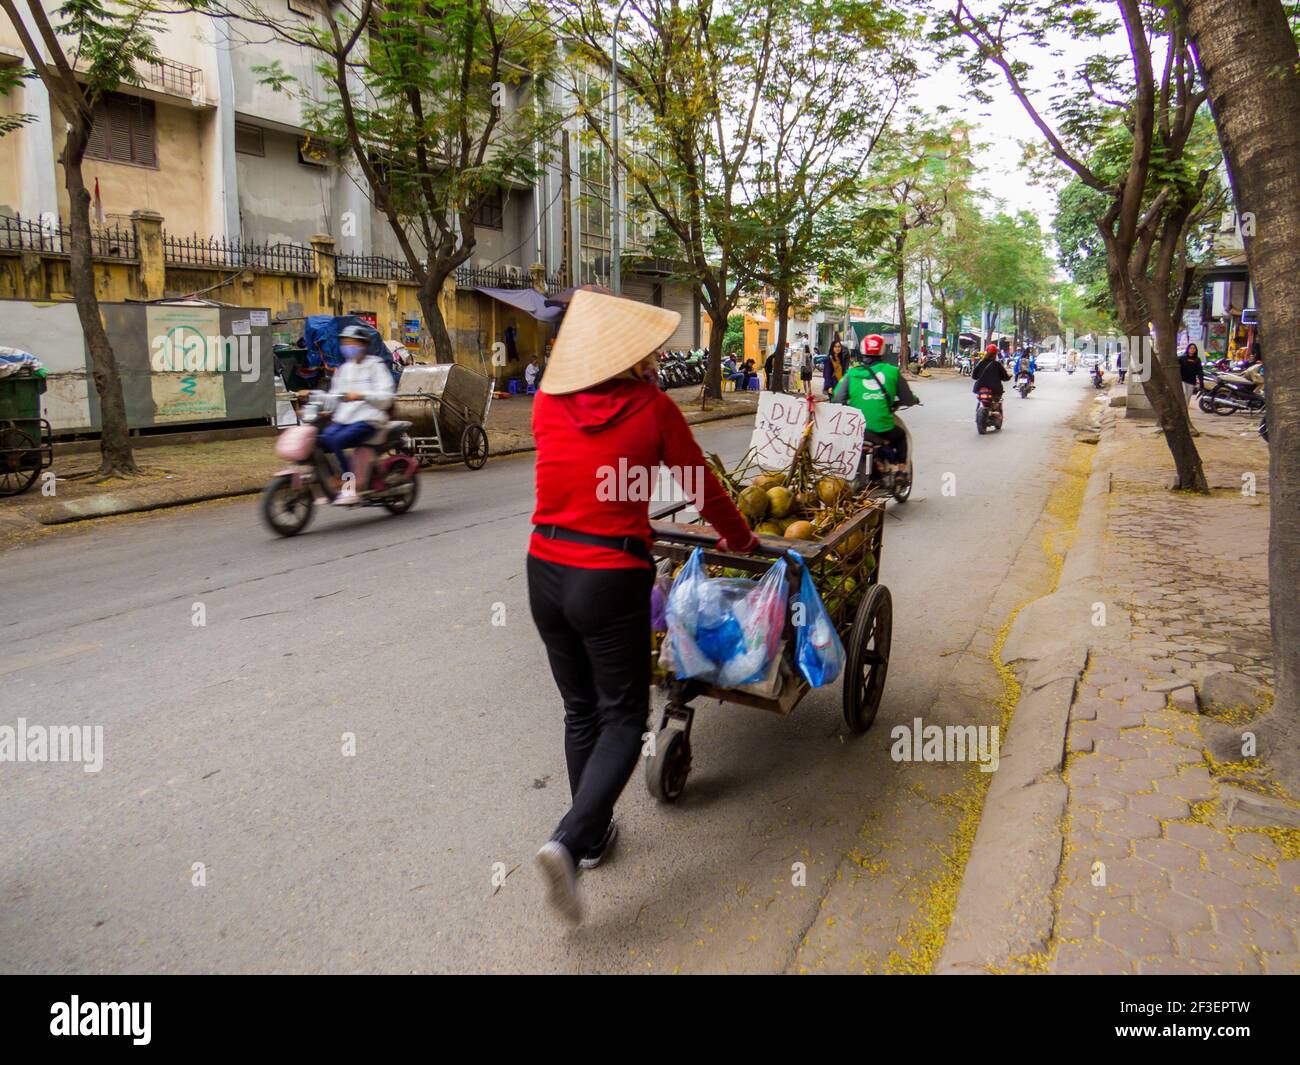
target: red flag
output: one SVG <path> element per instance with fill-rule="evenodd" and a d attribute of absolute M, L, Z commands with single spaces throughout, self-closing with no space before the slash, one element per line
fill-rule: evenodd
<path fill-rule="evenodd" d="M 102 227 L 105 223 L 105 219 L 98 178 L 96 176 L 94 186 L 94 215 L 96 223 Z"/>

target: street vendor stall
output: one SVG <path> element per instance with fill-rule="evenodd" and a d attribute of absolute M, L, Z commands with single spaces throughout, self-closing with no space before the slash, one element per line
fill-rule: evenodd
<path fill-rule="evenodd" d="M 874 721 L 884 691 L 892 636 L 892 599 L 879 580 L 886 492 L 874 485 L 855 492 L 846 477 L 856 470 L 862 447 L 861 415 L 849 408 L 822 404 L 805 407 L 802 422 L 783 408 L 782 420 L 799 428 L 794 435 L 758 417 L 754 445 L 734 470 L 727 470 L 716 456 L 708 457 L 713 470 L 759 536 L 760 549 L 749 555 L 717 550 L 718 534 L 699 521 L 675 521 L 690 501 L 673 502 L 658 511 L 651 526 L 657 568 L 655 637 L 651 674 L 666 698 L 646 766 L 647 789 L 660 801 L 672 802 L 681 794 L 691 767 L 692 701 L 704 696 L 786 715 L 813 689 L 840 681 L 843 717 L 851 732 L 864 733 Z"/>

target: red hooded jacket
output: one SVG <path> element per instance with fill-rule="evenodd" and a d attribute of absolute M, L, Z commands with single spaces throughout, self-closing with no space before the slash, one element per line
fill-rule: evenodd
<path fill-rule="evenodd" d="M 536 394 L 532 426 L 536 444 L 536 504 L 533 525 L 554 525 L 577 532 L 610 537 L 637 536 L 650 546 L 649 499 L 661 463 L 669 467 L 685 489 L 696 499 L 706 520 L 733 546 L 751 545 L 754 535 L 705 462 L 704 456 L 678 406 L 654 384 L 618 377 L 585 391 L 559 396 Z M 619 550 L 546 538 L 533 533 L 529 553 L 542 560 L 582 568 L 629 568 L 645 566 L 646 562 Z"/>

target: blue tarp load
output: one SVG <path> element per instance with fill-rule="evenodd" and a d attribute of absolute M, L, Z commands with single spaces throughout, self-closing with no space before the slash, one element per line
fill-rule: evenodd
<path fill-rule="evenodd" d="M 350 325 L 361 325 L 370 331 L 370 354 L 383 360 L 388 366 L 396 381 L 400 376 L 401 370 L 394 362 L 391 354 L 378 333 L 368 322 L 356 316 L 311 315 L 305 319 L 303 342 L 307 352 L 308 367 L 318 367 L 321 362 L 321 354 L 323 350 L 325 362 L 331 369 L 337 367 L 342 360 L 339 345 L 339 335 L 342 329 Z"/>

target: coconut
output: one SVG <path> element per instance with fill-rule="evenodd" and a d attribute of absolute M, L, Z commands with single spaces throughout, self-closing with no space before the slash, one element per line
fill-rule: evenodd
<path fill-rule="evenodd" d="M 779 519 L 788 516 L 792 511 L 794 504 L 794 496 L 787 488 L 778 485 L 768 489 L 769 513 L 771 517 Z"/>
<path fill-rule="evenodd" d="M 776 471 L 762 473 L 754 479 L 753 485 L 767 489 L 784 484 L 785 476 L 783 472 Z"/>
<path fill-rule="evenodd" d="M 782 536 L 784 531 L 781 523 L 771 520 L 761 522 L 754 531 L 761 535 Z"/>
<path fill-rule="evenodd" d="M 788 539 L 807 540 L 815 539 L 815 530 L 811 522 L 804 520 L 798 520 L 791 523 L 787 527 L 784 534 Z"/>
<path fill-rule="evenodd" d="M 846 537 L 841 546 L 840 551 L 841 556 L 845 558 L 850 558 L 856 554 L 862 546 L 865 538 L 864 534 L 861 530 L 857 530 Z"/>
<path fill-rule="evenodd" d="M 762 520 L 766 515 L 769 504 L 768 495 L 765 489 L 756 485 L 751 485 L 741 492 L 737 506 L 752 525 Z"/>
<path fill-rule="evenodd" d="M 805 490 L 797 493 L 795 499 L 797 509 L 804 512 L 811 512 L 818 506 L 819 500 L 816 492 L 809 490 Z"/>
<path fill-rule="evenodd" d="M 816 487 L 816 492 L 821 502 L 827 506 L 833 506 L 849 488 L 848 482 L 839 476 L 827 475 L 818 480 Z"/>

